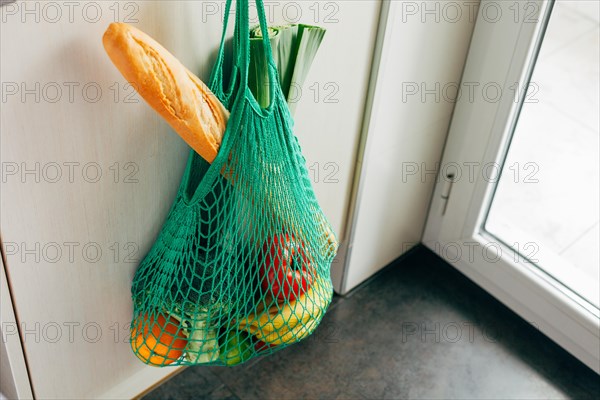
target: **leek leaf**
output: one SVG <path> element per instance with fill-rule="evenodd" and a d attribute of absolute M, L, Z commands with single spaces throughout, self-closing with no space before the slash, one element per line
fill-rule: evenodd
<path fill-rule="evenodd" d="M 325 33 L 325 29 L 316 26 L 291 24 L 289 25 L 269 27 L 268 31 L 274 62 L 276 66 L 282 92 L 286 99 L 291 112 L 293 116 L 301 90 Z M 261 28 L 256 27 L 250 30 L 250 63 L 248 84 L 258 103 L 263 108 L 268 106 L 270 102 L 268 67 L 265 56 Z"/>

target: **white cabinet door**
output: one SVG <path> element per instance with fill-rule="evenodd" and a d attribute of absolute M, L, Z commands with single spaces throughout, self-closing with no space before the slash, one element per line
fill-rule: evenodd
<path fill-rule="evenodd" d="M 9 399 L 32 399 L 33 397 L 23 351 L 18 333 L 18 328 L 7 281 L 3 262 L 0 256 L 0 334 L 2 339 L 0 345 L 0 394 Z"/>
<path fill-rule="evenodd" d="M 91 2 L 18 2 L 0 7 L 1 85 L 1 230 L 7 272 L 35 396 L 39 398 L 130 398 L 174 370 L 146 367 L 134 357 L 128 346 L 128 330 L 131 314 L 130 285 L 136 267 L 155 239 L 178 187 L 189 149 L 125 82 L 104 53 L 100 38 L 111 21 L 131 22 L 161 42 L 203 79 L 208 78 L 220 36 L 225 2 L 155 1 Z M 329 30 L 308 79 L 297 113 L 296 129 L 309 163 L 321 173 L 316 181 L 317 195 L 339 234 L 345 217 L 366 90 L 379 4 L 371 1 L 336 2 L 272 2 L 268 23 L 299 22 L 322 25 Z"/>
<path fill-rule="evenodd" d="M 345 271 L 337 289 L 343 293 L 352 289 L 415 245 L 420 242 L 438 166 L 456 96 L 455 91 L 461 76 L 473 29 L 478 2 L 424 2 L 398 1 L 384 3 L 386 7 L 382 14 L 380 40 L 373 72 L 371 97 L 364 129 L 358 175 L 358 186 L 352 209 L 352 221 Z"/>

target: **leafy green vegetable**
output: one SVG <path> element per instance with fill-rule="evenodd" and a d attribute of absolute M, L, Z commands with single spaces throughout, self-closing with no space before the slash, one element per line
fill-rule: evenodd
<path fill-rule="evenodd" d="M 290 110 L 293 116 L 298 99 L 298 94 L 301 90 L 325 33 L 325 29 L 319 27 L 302 24 L 276 26 L 268 28 L 269 41 L 271 45 L 273 58 L 276 66 L 282 91 L 288 103 Z M 259 105 L 264 108 L 270 104 L 270 85 L 261 28 L 256 27 L 250 30 L 250 53 L 249 86 Z"/>
<path fill-rule="evenodd" d="M 192 325 L 190 330 L 191 332 L 187 348 L 187 355 L 190 359 L 190 361 L 197 363 L 207 363 L 217 361 L 220 355 L 218 339 L 218 328 L 213 326 L 209 318 L 208 313 L 204 314 L 205 315 L 199 314 L 194 315 Z"/>
<path fill-rule="evenodd" d="M 218 339 L 218 329 L 214 324 L 215 321 L 211 321 L 210 316 L 207 310 L 199 311 L 193 315 L 182 311 L 176 306 L 170 316 L 178 320 L 182 325 L 184 334 L 188 339 L 188 343 L 186 347 L 186 357 L 190 362 L 201 363 L 207 363 L 217 361 L 220 355 Z"/>
<path fill-rule="evenodd" d="M 286 95 L 290 111 L 293 116 L 298 101 L 297 97 L 291 96 L 291 90 L 296 90 L 301 89 L 305 81 L 311 66 L 325 34 L 325 30 L 319 27 L 300 24 L 299 27 L 297 43 L 295 50 L 296 59 L 294 71 L 291 81 L 290 88 Z"/>

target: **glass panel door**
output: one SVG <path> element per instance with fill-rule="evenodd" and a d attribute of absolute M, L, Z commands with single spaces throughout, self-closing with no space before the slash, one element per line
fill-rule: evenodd
<path fill-rule="evenodd" d="M 599 154 L 599 83 L 600 29 L 598 1 L 557 1 L 554 5 L 541 48 L 525 95 L 499 181 L 485 225 L 488 232 L 565 286 L 572 292 L 595 307 L 600 309 L 600 277 Z"/>
<path fill-rule="evenodd" d="M 456 104 L 422 242 L 464 274 L 591 368 L 600 374 L 600 331 L 598 239 L 599 211 L 599 113 L 598 93 L 599 44 L 598 1 L 533 0 L 511 1 L 481 0 L 476 24 L 461 84 L 476 87 L 496 87 L 501 96 L 476 99 L 461 96 Z"/>

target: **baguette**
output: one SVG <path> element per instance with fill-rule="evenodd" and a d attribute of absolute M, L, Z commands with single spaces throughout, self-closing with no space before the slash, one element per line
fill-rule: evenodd
<path fill-rule="evenodd" d="M 203 82 L 186 68 L 169 52 L 157 42 L 145 33 L 125 23 L 111 23 L 103 36 L 103 45 L 108 55 L 116 67 L 153 109 L 160 114 L 179 135 L 202 157 L 211 164 L 215 160 L 226 128 L 229 112 Z"/>

